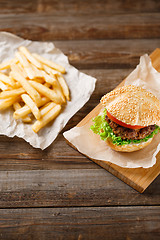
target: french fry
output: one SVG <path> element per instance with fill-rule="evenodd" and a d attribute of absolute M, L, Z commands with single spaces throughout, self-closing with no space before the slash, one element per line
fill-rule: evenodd
<path fill-rule="evenodd" d="M 62 66 L 47 59 L 46 59 L 43 57 L 35 53 L 31 54 L 40 62 L 43 64 L 44 64 L 62 73 L 65 73 L 65 68 Z"/>
<path fill-rule="evenodd" d="M 49 67 L 45 65 L 43 65 L 45 71 L 52 76 L 55 80 L 54 87 L 55 87 L 54 90 L 56 89 L 57 94 L 60 96 L 64 104 L 66 102 L 63 92 L 63 90 L 57 78 L 57 77 L 60 73 Z"/>
<path fill-rule="evenodd" d="M 65 80 L 61 74 L 60 74 L 56 76 L 58 77 L 57 78 L 63 91 L 64 96 L 65 96 L 68 101 L 70 100 L 69 91 L 68 85 L 67 85 Z"/>
<path fill-rule="evenodd" d="M 15 97 L 13 98 L 9 98 L 5 99 L 2 101 L 0 101 L 0 110 L 4 110 L 8 108 L 14 104 L 12 103 L 14 103 L 20 99 Z"/>
<path fill-rule="evenodd" d="M 50 67 L 46 66 L 48 65 L 43 65 L 43 67 L 45 71 L 46 72 L 52 77 L 55 79 L 55 80 L 57 84 L 57 75 L 61 74 L 59 72 L 55 70 Z"/>
<path fill-rule="evenodd" d="M 41 70 L 40 70 L 33 65 L 32 64 L 32 68 L 35 73 L 36 78 L 43 78 L 43 74 L 42 74 Z"/>
<path fill-rule="evenodd" d="M 18 89 L 8 90 L 4 91 L 0 93 L 0 99 L 3 99 L 11 97 L 15 97 L 24 93 L 25 93 L 25 90 L 22 88 L 16 88 Z"/>
<path fill-rule="evenodd" d="M 40 95 L 30 84 L 22 75 L 20 69 L 14 64 L 11 65 L 12 73 L 12 74 L 14 78 L 15 79 L 20 83 L 25 90 L 30 96 L 37 104 L 39 103 L 41 99 Z"/>
<path fill-rule="evenodd" d="M 48 88 L 50 88 L 52 85 L 48 83 L 44 83 L 44 87 L 45 86 Z"/>
<path fill-rule="evenodd" d="M 43 63 L 43 68 L 46 73 L 51 74 L 51 73 L 53 69 L 48 66 L 44 64 Z"/>
<path fill-rule="evenodd" d="M 38 77 L 34 79 L 34 81 L 42 84 L 45 82 L 43 78 L 38 78 Z"/>
<path fill-rule="evenodd" d="M 56 83 L 54 85 L 54 91 L 56 91 L 57 95 L 61 98 L 63 103 L 67 102 L 66 101 L 65 97 L 64 96 L 63 91 L 61 87 L 59 82 L 58 81 L 56 76 Z M 51 74 L 50 72 L 51 76 L 53 76 L 52 71 Z"/>
<path fill-rule="evenodd" d="M 58 81 L 56 82 L 56 86 L 54 86 L 54 90 L 59 97 L 60 98 L 61 98 L 63 103 L 67 102 L 66 101 L 65 97 L 64 96 L 61 88 Z"/>
<path fill-rule="evenodd" d="M 37 120 L 41 118 L 41 114 L 36 104 L 31 98 L 28 94 L 22 94 L 21 97 L 24 102 L 31 110 L 33 114 Z"/>
<path fill-rule="evenodd" d="M 9 60 L 0 64 L 0 70 L 2 70 L 10 68 L 11 60 Z"/>
<path fill-rule="evenodd" d="M 55 80 L 54 86 L 54 90 L 56 89 L 57 94 L 60 96 L 64 104 L 66 101 L 64 97 L 62 87 L 60 85 L 59 80 L 58 82 L 57 77 L 60 73 L 49 67 L 45 65 L 43 65 L 46 72 L 52 76 Z"/>
<path fill-rule="evenodd" d="M 0 70 L 4 70 L 10 68 L 10 65 L 13 63 L 17 63 L 18 61 L 18 59 L 14 58 L 15 59 L 11 59 L 7 61 L 1 63 L 0 66 Z"/>
<path fill-rule="evenodd" d="M 45 81 L 45 82 L 49 83 L 53 85 L 57 82 L 56 81 L 55 77 L 52 77 L 45 72 L 46 71 L 41 71 L 41 73 Z"/>
<path fill-rule="evenodd" d="M 31 81 L 28 82 L 38 91 L 38 92 L 52 100 L 54 102 L 60 104 L 58 103 L 62 103 L 62 99 L 56 94 L 56 92 L 37 82 Z"/>
<path fill-rule="evenodd" d="M 26 47 L 22 46 L 19 48 L 20 52 L 22 52 L 29 61 L 35 66 L 40 69 L 42 69 L 43 68 L 41 63 L 40 62 L 35 59 L 37 58 L 34 58 L 34 57 L 29 51 Z"/>
<path fill-rule="evenodd" d="M 51 121 L 57 117 L 61 110 L 61 104 L 65 103 L 69 98 L 69 90 L 64 78 L 60 73 L 65 73 L 65 68 L 58 64 L 44 58 L 37 54 L 32 54 L 25 46 L 21 46 L 13 59 L 7 61 L 0 64 L 0 70 L 4 70 L 7 69 L 6 73 L 0 72 L 0 101 L 0 110 L 3 110 L 11 106 L 13 106 L 14 111 L 13 116 L 14 119 L 21 119 L 25 123 L 32 123 L 32 118 L 28 116 L 31 112 L 36 120 L 32 127 L 33 131 L 36 133 L 43 127 Z M 22 104 L 22 100 L 23 102 L 23 107 Z"/>
<path fill-rule="evenodd" d="M 58 87 L 56 90 L 56 92 L 59 97 L 60 98 L 61 98 L 63 103 L 66 103 L 66 100 L 62 92 Z"/>
<path fill-rule="evenodd" d="M 21 64 L 24 68 L 26 72 L 29 79 L 34 79 L 36 76 L 30 64 L 24 55 L 20 52 L 16 52 L 16 56 Z"/>
<path fill-rule="evenodd" d="M 19 109 L 21 109 L 21 105 L 17 102 L 15 102 L 14 104 L 13 102 L 13 107 L 15 111 Z M 26 123 L 30 123 L 32 121 L 30 117 L 29 116 L 25 116 L 27 117 L 22 118 L 22 121 Z"/>
<path fill-rule="evenodd" d="M 10 88 L 14 89 L 12 88 L 16 89 L 14 88 L 19 88 L 23 86 L 12 77 L 12 73 L 10 72 L 9 78 L 13 81 L 14 81 L 14 85 Z"/>
<path fill-rule="evenodd" d="M 39 120 L 36 121 L 32 126 L 32 130 L 36 133 L 42 128 L 45 126 L 51 121 L 56 118 L 59 113 L 60 113 L 61 109 L 61 105 L 57 105 L 55 106 L 46 114 Z"/>
<path fill-rule="evenodd" d="M 1 81 L 0 82 L 0 89 L 3 91 L 8 89 L 8 86 Z"/>
<path fill-rule="evenodd" d="M 55 79 L 58 73 L 59 75 L 59 72 L 48 66 L 44 64 L 43 67 L 45 71 L 49 74 L 52 74 L 53 77 L 54 75 Z"/>
<path fill-rule="evenodd" d="M 0 80 L 4 83 L 9 85 L 12 86 L 16 83 L 15 82 L 11 80 L 8 76 L 3 73 L 0 72 Z"/>
<path fill-rule="evenodd" d="M 28 76 L 25 70 L 21 64 L 20 61 L 17 65 L 19 68 L 24 78 L 27 78 Z"/>
<path fill-rule="evenodd" d="M 54 106 L 55 106 L 57 105 L 53 102 L 48 102 L 50 103 L 47 103 L 42 107 L 40 109 L 41 116 L 43 116 L 49 112 Z"/>
<path fill-rule="evenodd" d="M 16 110 L 13 115 L 14 119 L 19 119 L 25 117 L 29 114 L 31 113 L 31 109 L 26 105 L 22 107 L 21 108 Z M 40 107 L 44 105 L 45 104 L 50 101 L 48 98 L 44 97 L 42 97 L 41 102 L 38 102 L 40 103 L 36 105 L 39 107 Z"/>

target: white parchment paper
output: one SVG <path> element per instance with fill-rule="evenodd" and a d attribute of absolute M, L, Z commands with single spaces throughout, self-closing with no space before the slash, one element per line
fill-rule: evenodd
<path fill-rule="evenodd" d="M 50 42 L 41 42 L 35 41 L 25 40 L 14 35 L 6 32 L 0 32 L 0 61 L 2 62 L 10 59 L 14 57 L 15 52 L 22 45 L 27 47 L 31 52 L 35 52 L 65 67 L 66 71 L 64 77 L 69 87 L 71 96 L 71 101 L 69 101 L 60 115 L 56 119 L 53 123 L 40 130 L 38 134 L 34 133 L 32 129 L 30 124 L 25 124 L 18 120 L 18 121 L 13 119 L 13 112 L 11 109 L 1 112 L 0 113 L 0 134 L 6 135 L 10 137 L 17 136 L 24 139 L 28 142 L 34 147 L 44 149 L 48 147 L 54 140 L 69 120 L 89 99 L 95 87 L 96 79 L 81 72 L 69 64 L 67 56 L 66 56 Z"/>
<path fill-rule="evenodd" d="M 64 133 L 64 137 L 76 147 L 80 152 L 89 157 L 93 159 L 107 161 L 126 168 L 137 168 L 141 167 L 146 168 L 152 167 L 156 162 L 156 156 L 160 149 L 160 134 L 156 135 L 150 145 L 143 149 L 135 152 L 129 153 L 125 153 L 117 152 L 113 150 L 103 141 L 102 141 L 98 135 L 93 133 L 90 129 L 91 124 L 92 126 L 92 120 L 85 125 L 81 127 L 75 127 L 68 131 Z M 140 58 L 140 63 L 132 73 L 126 78 L 125 85 L 129 85 L 132 84 L 138 86 L 142 86 L 150 91 L 160 99 L 160 73 L 155 70 L 152 65 L 149 56 L 146 54 Z"/>

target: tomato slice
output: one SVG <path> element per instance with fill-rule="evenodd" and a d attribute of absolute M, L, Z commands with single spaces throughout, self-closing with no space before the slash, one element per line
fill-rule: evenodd
<path fill-rule="evenodd" d="M 117 119 L 113 116 L 107 111 L 107 114 L 108 118 L 109 118 L 114 122 L 124 127 L 132 129 L 140 129 L 146 127 L 144 126 L 134 125 L 126 124 L 123 122 Z"/>

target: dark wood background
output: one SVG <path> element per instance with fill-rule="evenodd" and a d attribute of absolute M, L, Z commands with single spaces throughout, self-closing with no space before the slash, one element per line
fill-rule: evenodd
<path fill-rule="evenodd" d="M 67 145 L 63 137 L 62 133 L 74 126 L 88 114 L 98 103 L 102 95 L 116 87 L 135 67 L 139 61 L 139 57 L 145 53 L 150 54 L 155 48 L 160 47 L 160 0 L 133 0 L 135 1 L 124 0 L 85 0 L 78 1 L 70 0 L 25 0 L 21 1 L 3 0 L 0 4 L 0 30 L 11 32 L 27 39 L 42 41 L 51 41 L 69 57 L 70 63 L 82 71 L 97 78 L 96 88 L 90 99 L 82 109 L 72 118 L 53 144 L 45 150 L 34 149 L 22 139 L 0 136 L 0 239 L 24 239 L 28 240 L 33 239 L 67 239 L 71 240 L 94 239 L 124 239 L 128 240 L 147 239 L 160 239 L 160 176 L 155 180 L 142 195 L 137 192 L 103 169 Z"/>

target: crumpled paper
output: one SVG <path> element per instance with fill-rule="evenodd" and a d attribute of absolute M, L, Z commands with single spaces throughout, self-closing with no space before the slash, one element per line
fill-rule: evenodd
<path fill-rule="evenodd" d="M 105 161 L 113 163 L 121 167 L 128 168 L 140 168 L 138 167 L 147 168 L 152 167 L 156 162 L 156 156 L 160 149 L 160 134 L 154 135 L 154 140 L 145 148 L 141 150 L 129 153 L 117 152 L 113 150 L 103 141 L 102 141 L 98 135 L 93 133 L 90 129 L 90 127 L 93 123 L 91 119 L 88 123 L 81 127 L 75 127 L 64 133 L 64 137 L 77 148 L 77 150 L 92 159 Z M 160 101 L 160 73 L 156 71 L 153 67 L 149 56 L 146 54 L 143 56 L 141 56 L 139 65 L 137 65 L 136 69 L 127 77 L 125 81 L 125 85 L 131 85 L 141 86 L 152 92 Z"/>
<path fill-rule="evenodd" d="M 31 124 L 25 124 L 20 120 L 13 120 L 13 111 L 10 109 L 5 110 L 7 111 L 0 112 L 0 134 L 6 135 L 10 137 L 17 136 L 24 139 L 34 147 L 44 149 L 46 148 L 54 141 L 58 134 L 64 127 L 69 120 L 89 99 L 91 95 L 95 88 L 96 79 L 81 72 L 69 64 L 67 56 L 66 56 L 50 42 L 41 42 L 35 41 L 25 40 L 12 34 L 5 32 L 0 32 L 0 61 L 2 62 L 10 59 L 14 57 L 16 50 L 22 45 L 27 47 L 31 52 L 35 52 L 45 57 L 46 58 L 56 62 L 65 67 L 66 71 L 64 77 L 69 87 L 70 91 L 71 99 L 64 108 L 60 115 L 56 118 L 54 122 L 41 129 L 36 135 L 31 128 Z"/>

